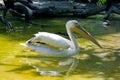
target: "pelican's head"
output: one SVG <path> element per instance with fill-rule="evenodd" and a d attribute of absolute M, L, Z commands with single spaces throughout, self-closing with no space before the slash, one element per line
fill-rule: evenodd
<path fill-rule="evenodd" d="M 69 20 L 66 24 L 66 28 L 71 30 L 72 32 L 76 32 L 80 34 L 82 34 L 80 35 L 86 38 L 86 39 L 90 40 L 95 44 L 101 48 L 103 47 L 95 40 L 95 39 L 91 34 L 82 27 L 78 21 L 74 20 Z"/>

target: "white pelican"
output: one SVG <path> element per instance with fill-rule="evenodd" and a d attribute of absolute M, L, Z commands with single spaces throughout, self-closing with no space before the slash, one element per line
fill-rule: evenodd
<path fill-rule="evenodd" d="M 73 36 L 73 32 L 76 32 L 82 35 L 86 38 L 90 40 L 101 48 L 102 48 L 100 44 L 99 46 L 99 43 L 93 38 L 91 34 L 90 34 L 82 27 L 80 25 L 78 22 L 79 21 L 73 20 L 71 20 L 66 23 L 66 28 L 68 35 L 70 39 L 70 40 L 67 39 L 63 37 L 56 34 L 45 32 L 39 32 L 36 34 L 34 35 L 36 36 L 28 40 L 28 41 L 24 44 L 32 50 L 39 53 L 46 55 L 58 57 L 67 57 L 77 54 L 79 52 L 79 48 L 74 35 Z"/>

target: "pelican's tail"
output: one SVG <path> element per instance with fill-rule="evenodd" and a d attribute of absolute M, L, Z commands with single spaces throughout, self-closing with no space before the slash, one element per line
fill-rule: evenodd
<path fill-rule="evenodd" d="M 28 46 L 24 43 L 20 43 L 21 46 Z"/>

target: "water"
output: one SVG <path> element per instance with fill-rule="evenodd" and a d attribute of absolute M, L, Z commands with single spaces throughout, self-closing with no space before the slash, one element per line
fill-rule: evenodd
<path fill-rule="evenodd" d="M 10 32 L 6 32 L 5 26 L 1 24 L 0 25 L 3 27 L 0 27 L 0 62 L 0 71 L 1 75 L 0 76 L 0 80 L 29 80 L 66 80 L 97 80 L 95 79 L 102 80 L 119 80 L 120 78 L 120 44 L 119 46 L 120 40 L 120 21 L 116 19 L 117 20 L 111 20 L 112 25 L 106 28 L 105 29 L 102 25 L 102 21 L 103 20 L 92 17 L 92 18 L 85 19 L 73 18 L 49 18 L 37 19 L 33 20 L 33 21 L 38 24 L 25 24 L 22 22 L 18 20 L 18 21 L 11 20 L 13 24 L 14 29 Z M 65 28 L 65 24 L 69 19 L 74 19 L 78 20 L 81 24 L 83 26 L 94 36 L 103 47 L 103 49 L 101 49 L 89 41 L 82 38 L 77 38 L 77 41 L 79 45 L 81 50 L 78 55 L 73 56 L 75 57 L 66 58 L 62 58 L 46 57 L 32 51 L 25 47 L 20 45 L 20 43 L 22 43 L 26 41 L 30 38 L 34 36 L 32 35 L 36 33 L 39 31 L 44 31 L 56 33 L 57 32 L 61 32 L 65 33 L 66 32 Z"/>

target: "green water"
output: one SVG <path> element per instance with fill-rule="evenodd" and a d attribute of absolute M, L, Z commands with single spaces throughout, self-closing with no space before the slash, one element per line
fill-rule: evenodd
<path fill-rule="evenodd" d="M 15 19 L 11 20 L 13 24 L 14 29 L 10 32 L 6 31 L 6 27 L 2 24 L 0 24 L 0 75 L 0 80 L 63 80 L 65 79 L 72 80 L 119 80 L 120 78 L 120 45 L 119 47 L 120 41 L 120 20 L 119 22 L 120 15 L 119 17 L 118 15 L 113 17 L 111 23 L 113 24 L 109 27 L 105 29 L 102 25 L 102 20 L 100 16 L 98 17 L 94 16 L 87 19 L 71 18 L 47 18 L 33 19 L 33 23 L 34 22 L 38 24 L 25 24 L 20 20 Z M 74 19 L 79 21 L 82 26 L 94 36 L 103 47 L 103 49 L 101 49 L 89 41 L 82 38 L 77 38 L 77 40 L 81 50 L 78 55 L 75 56 L 70 58 L 54 58 L 42 56 L 37 53 L 34 52 L 25 47 L 20 45 L 20 43 L 22 43 L 34 36 L 32 35 L 40 31 L 50 32 L 54 33 L 59 32 L 66 32 L 65 25 L 66 21 L 73 19 Z M 71 62 L 67 65 L 59 65 L 60 62 L 63 62 L 68 61 L 67 60 Z"/>

